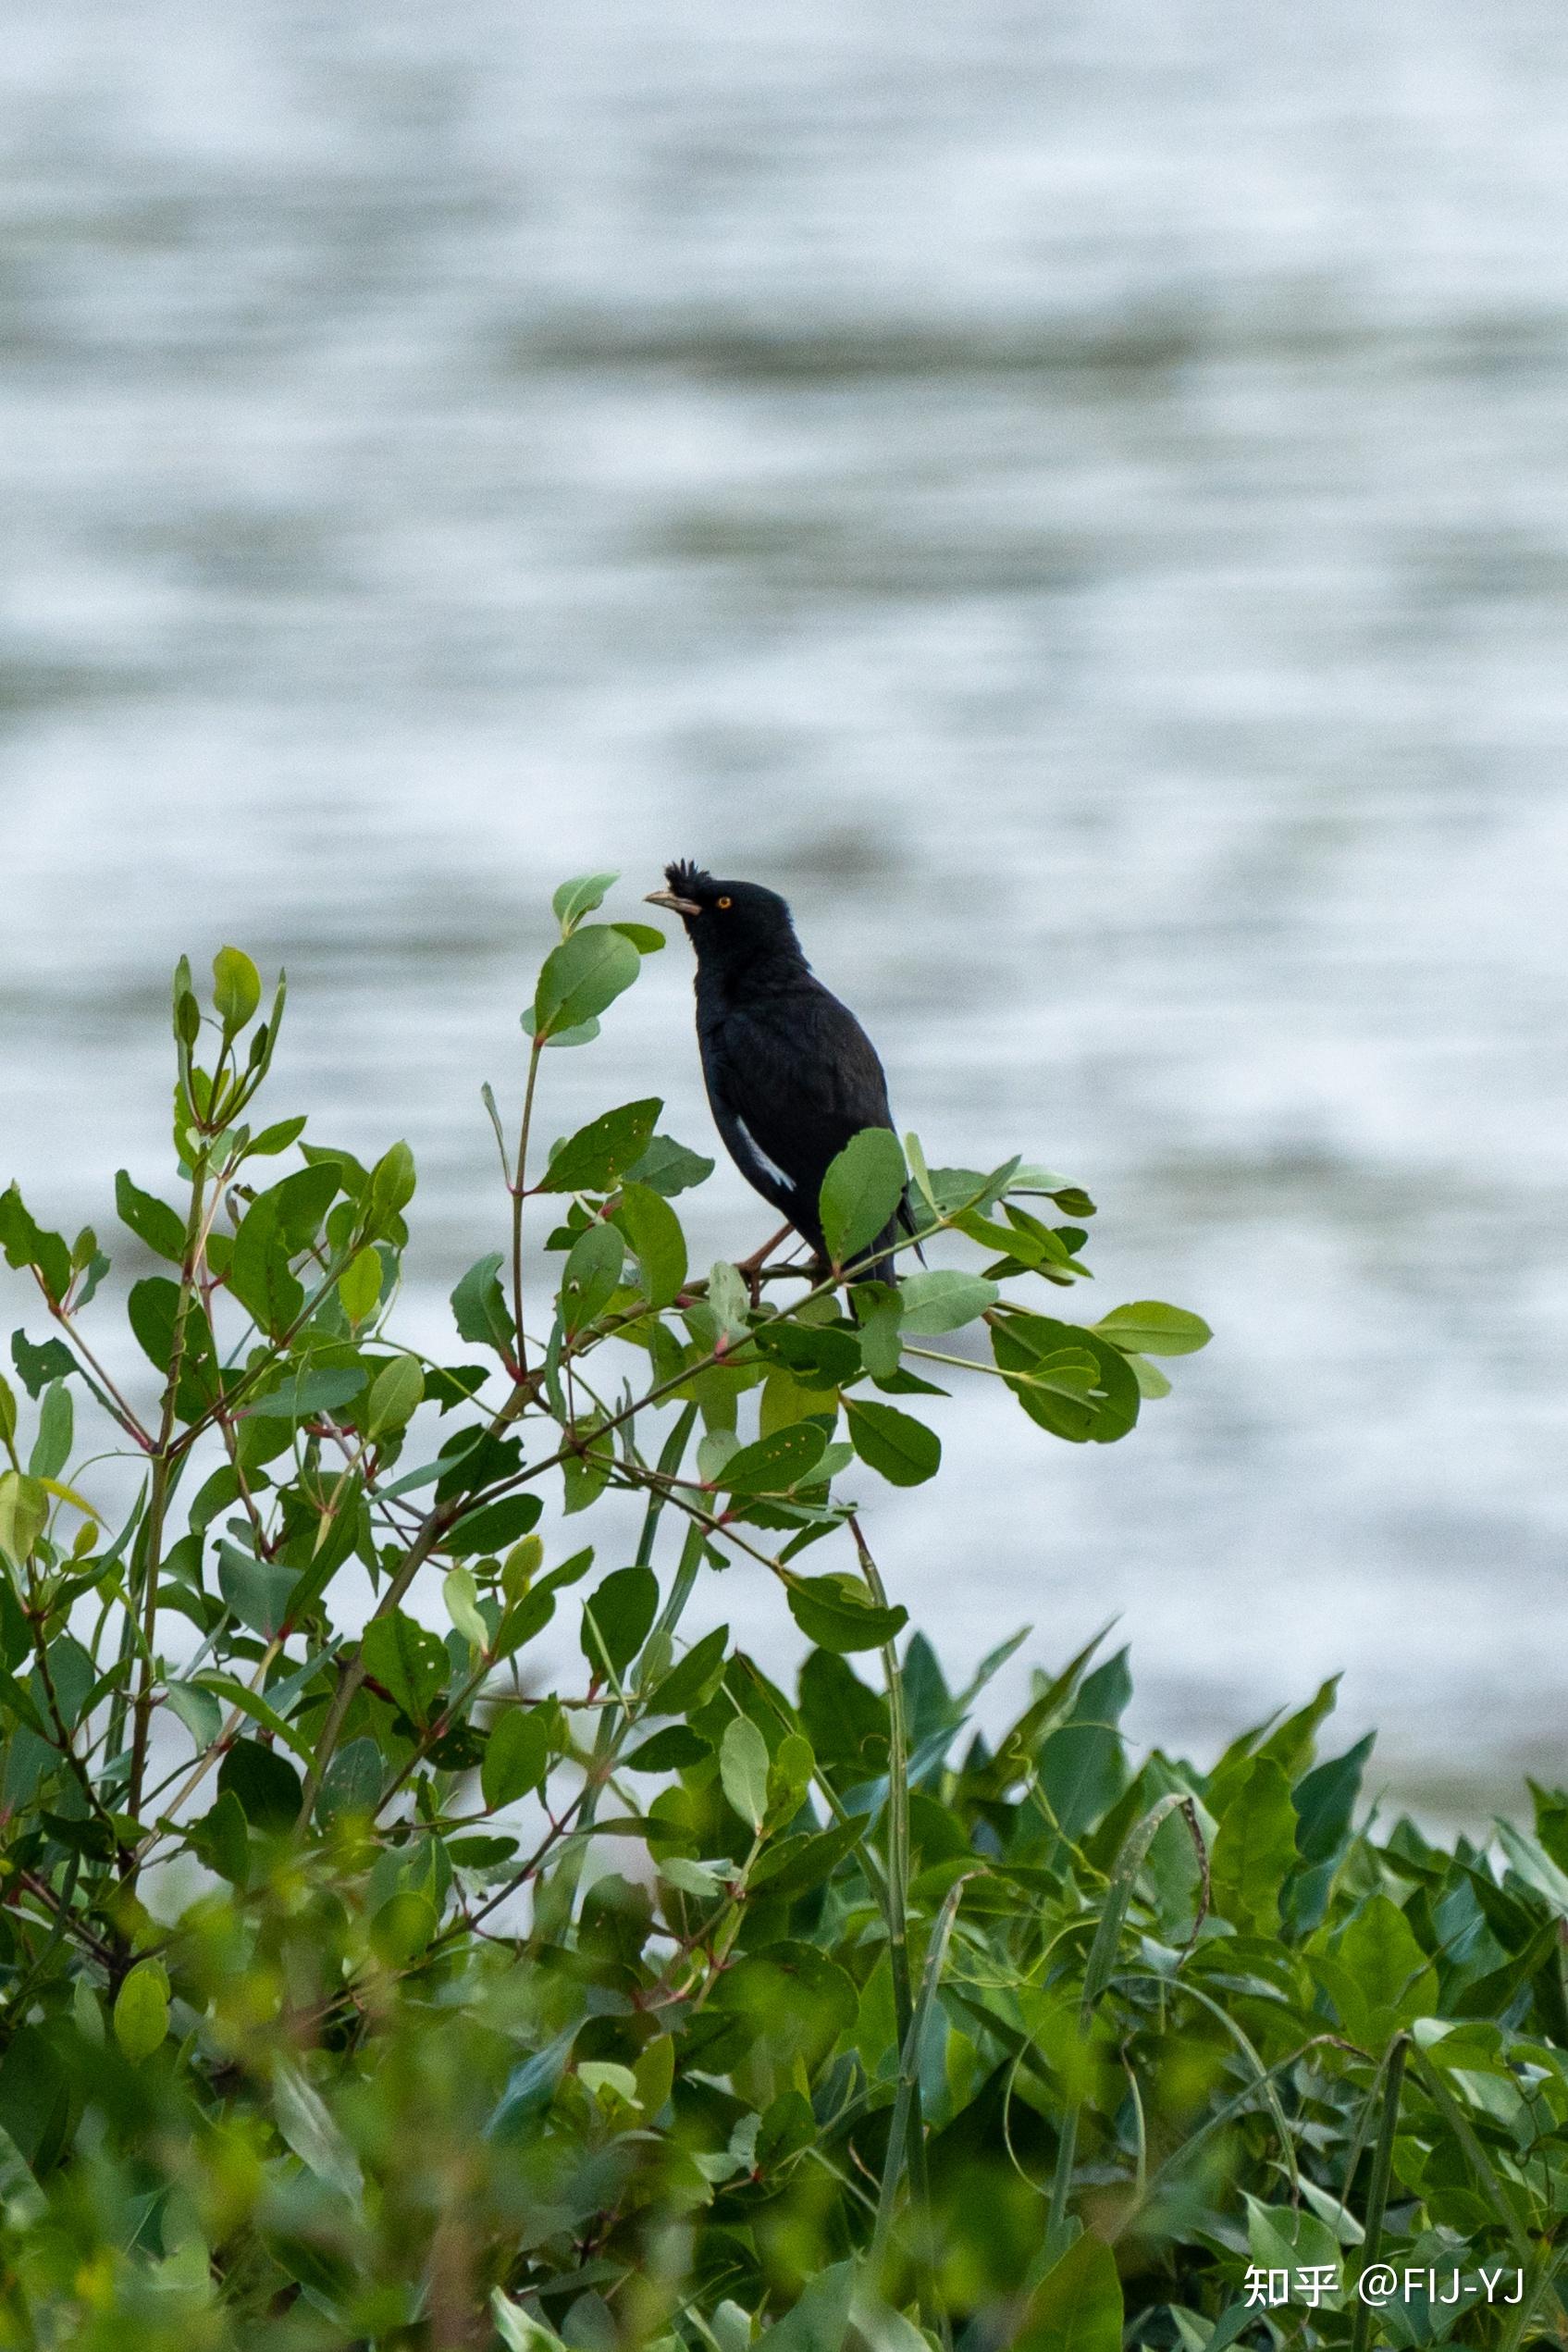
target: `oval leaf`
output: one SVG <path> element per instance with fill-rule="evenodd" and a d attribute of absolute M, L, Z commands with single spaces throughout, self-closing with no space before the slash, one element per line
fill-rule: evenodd
<path fill-rule="evenodd" d="M 895 1486 L 913 1486 L 932 1478 L 941 1464 L 941 1443 L 935 1433 L 915 1418 L 891 1406 L 847 1396 L 845 1400 L 850 1439 L 859 1457 Z"/>
<path fill-rule="evenodd" d="M 885 1128 L 869 1127 L 859 1132 L 831 1163 L 821 1190 L 820 1208 L 824 1237 L 834 1267 L 841 1267 L 865 1251 L 891 1221 L 903 1197 L 907 1178 L 903 1151 L 895 1133 Z"/>
<path fill-rule="evenodd" d="M 540 973 L 534 1008 L 535 1035 L 541 1038 L 583 1023 L 604 1010 L 636 977 L 641 963 L 636 946 L 609 925 L 588 925 L 575 931 L 549 955 Z"/>

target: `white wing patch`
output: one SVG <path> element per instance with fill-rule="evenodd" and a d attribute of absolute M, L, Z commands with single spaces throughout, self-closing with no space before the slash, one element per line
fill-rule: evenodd
<path fill-rule="evenodd" d="M 793 1180 L 761 1149 L 744 1120 L 737 1116 L 735 1121 L 737 1131 L 747 1151 L 765 1173 L 787 1191 L 794 1191 Z"/>

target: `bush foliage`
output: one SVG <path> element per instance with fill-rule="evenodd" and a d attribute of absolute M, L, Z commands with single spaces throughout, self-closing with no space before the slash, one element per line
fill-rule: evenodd
<path fill-rule="evenodd" d="M 1117 1441 L 1207 1328 L 1179 1308 L 1142 1301 L 1081 1323 L 1046 1310 L 1084 1277 L 1091 1200 L 1045 1170 L 929 1168 L 913 1138 L 857 1137 L 823 1188 L 832 1268 L 692 1271 L 677 1202 L 712 1163 L 659 1132 L 656 1099 L 617 1106 L 540 1156 L 535 1128 L 551 1049 L 586 1044 L 661 935 L 597 915 L 611 876 L 557 893 L 561 938 L 538 975 L 516 1139 L 487 1088 L 508 1193 L 503 1241 L 457 1284 L 451 1361 L 405 1349 L 390 1335 L 415 1170 L 401 1143 L 372 1165 L 255 1114 L 284 1009 L 236 949 L 216 957 L 209 1011 L 176 972 L 175 1199 L 118 1176 L 115 1209 L 133 1242 L 128 1343 L 88 1311 L 110 1265 L 93 1232 L 70 1244 L 0 1196 L 0 1248 L 34 1291 L 0 1395 L 5 1898 L 0 1913 L 0 2344 L 77 2347 L 648 2346 L 673 2352 L 966 2345 L 973 2351 L 1558 2341 L 1557 2252 L 1568 2176 L 1568 1800 L 1538 1792 L 1533 1833 L 1503 1829 L 1500 1855 L 1356 1826 L 1367 1743 L 1318 1761 L 1331 1685 L 1297 1714 L 1243 1734 L 1209 1770 L 1126 1747 L 1126 1661 L 1077 1656 L 989 1743 L 973 1709 L 1012 1642 L 956 1691 L 882 1578 L 858 1498 L 937 1474 L 942 1384 L 990 1377 L 1022 1407 L 1019 1442 Z M 807 1652 L 789 1687 L 717 1630 L 682 1634 L 696 1583 L 728 1563 L 780 1581 Z M 892 1288 L 855 1275 L 906 1186 L 927 1256 Z M 1434 2278 L 1376 2320 L 1354 2288 L 1374 2259 Z M 1312 2309 L 1260 2306 L 1246 2277 L 1311 2268 L 1326 2281 Z M 581 1671 L 542 1689 L 534 1645 L 570 1616 Z M 586 1531 L 623 1523 L 627 1492 L 641 1504 L 635 1557 L 597 1558 Z M 1487 2300 L 1482 2266 L 1524 2279 L 1513 2302 Z M 128 1461 L 137 1482 L 128 1515 L 105 1510 Z"/>

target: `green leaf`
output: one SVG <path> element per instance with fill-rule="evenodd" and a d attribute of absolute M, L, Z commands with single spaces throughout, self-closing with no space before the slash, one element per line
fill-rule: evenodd
<path fill-rule="evenodd" d="M 231 1788 L 224 1789 L 212 1808 L 191 1826 L 188 1835 L 191 1848 L 203 1865 L 237 1887 L 245 1884 L 250 1872 L 250 1846 L 245 1810 Z"/>
<path fill-rule="evenodd" d="M 815 1422 L 796 1422 L 735 1452 L 721 1469 L 714 1482 L 735 1494 L 746 1495 L 784 1492 L 809 1479 L 821 1461 L 827 1443 L 826 1432 Z"/>
<path fill-rule="evenodd" d="M 215 1744 L 221 1731 L 222 1713 L 216 1696 L 200 1684 L 170 1678 L 165 1685 L 167 1703 L 191 1735 L 198 1754 L 204 1753 Z"/>
<path fill-rule="evenodd" d="M 629 1180 L 644 1184 L 667 1198 L 703 1182 L 713 1171 L 714 1160 L 691 1151 L 668 1136 L 655 1134 L 639 1161 L 626 1171 Z"/>
<path fill-rule="evenodd" d="M 323 1778 L 316 1811 L 324 1822 L 355 1814 L 367 1819 L 375 1814 L 382 1791 L 386 1773 L 380 1751 L 376 1741 L 363 1735 L 340 1748 L 329 1762 Z"/>
<path fill-rule="evenodd" d="M 644 957 L 661 951 L 667 944 L 665 935 L 654 926 L 633 921 L 617 920 L 610 926 L 635 946 L 640 955 Z"/>
<path fill-rule="evenodd" d="M 228 1289 L 262 1330 L 274 1338 L 281 1337 L 298 1319 L 304 1306 L 304 1292 L 290 1265 L 290 1246 L 281 1229 L 277 1188 L 260 1195 L 246 1212 L 235 1238 L 226 1275 Z"/>
<path fill-rule="evenodd" d="M 548 1722 L 542 1710 L 514 1705 L 501 1714 L 489 1731 L 480 1769 L 481 1790 L 487 1811 L 495 1812 L 516 1801 L 544 1783 L 550 1754 Z"/>
<path fill-rule="evenodd" d="M 377 1957 L 389 1967 L 399 1968 L 407 1965 L 428 1945 L 438 1925 L 436 1908 L 427 1895 L 407 1887 L 394 1893 L 375 1913 L 370 1925 L 371 1944 Z"/>
<path fill-rule="evenodd" d="M 604 873 L 567 880 L 559 885 L 552 897 L 552 910 L 566 936 L 585 916 L 599 907 L 608 892 L 619 878 L 617 873 Z"/>
<path fill-rule="evenodd" d="M 365 1386 L 365 1371 L 354 1366 L 312 1369 L 301 1368 L 280 1384 L 250 1402 L 241 1409 L 244 1417 L 301 1421 L 315 1418 L 351 1402 Z"/>
<path fill-rule="evenodd" d="M 148 1957 L 136 1963 L 124 1978 L 115 2001 L 113 2022 L 116 2036 L 124 2054 L 134 2063 L 146 2059 L 162 2046 L 167 2032 L 169 2017 L 169 1983 L 163 1962 Z"/>
<path fill-rule="evenodd" d="M 0 1548 L 18 1566 L 30 1556 L 46 1523 L 48 1515 L 47 1496 L 38 1479 L 8 1469 L 0 1475 Z"/>
<path fill-rule="evenodd" d="M 641 963 L 636 947 L 610 925 L 590 925 L 574 931 L 547 959 L 539 976 L 534 1009 L 535 1035 L 541 1038 L 574 1027 L 601 1013 L 636 977 Z"/>
<path fill-rule="evenodd" d="M 642 1272 L 642 1291 L 651 1306 L 659 1309 L 672 1304 L 685 1283 L 688 1263 L 685 1241 L 678 1217 L 658 1192 L 642 1182 L 627 1180 L 623 1185 L 618 1219 L 624 1231 Z"/>
<path fill-rule="evenodd" d="M 213 959 L 214 989 L 212 997 L 226 1038 L 232 1038 L 253 1018 L 260 1003 L 261 983 L 255 965 L 246 954 L 231 946 L 224 946 Z"/>
<path fill-rule="evenodd" d="M 52 1338 L 41 1343 L 32 1343 L 22 1330 L 17 1330 L 12 1336 L 12 1357 L 29 1396 L 35 1400 L 50 1381 L 68 1377 L 77 1368 L 71 1353 L 63 1342 Z"/>
<path fill-rule="evenodd" d="M 575 1333 L 592 1323 L 602 1311 L 621 1282 L 625 1249 L 624 1236 L 614 1224 L 595 1221 L 578 1237 L 567 1257 L 560 1291 L 561 1310 L 566 1331 Z"/>
<path fill-rule="evenodd" d="M 1117 1306 L 1098 1320 L 1093 1329 L 1122 1350 L 1158 1355 L 1177 1355 L 1195 1352 L 1206 1345 L 1213 1335 L 1210 1327 L 1199 1316 L 1157 1301 L 1142 1301 Z"/>
<path fill-rule="evenodd" d="M 761 1831 L 767 1812 L 769 1753 L 761 1733 L 747 1715 L 735 1715 L 724 1731 L 720 1751 L 721 1779 L 724 1793 L 733 1808 L 755 1833 Z"/>
<path fill-rule="evenodd" d="M 847 1395 L 844 1401 L 850 1439 L 859 1457 L 895 1486 L 913 1486 L 932 1478 L 941 1464 L 941 1443 L 935 1433 L 919 1421 L 891 1406 Z"/>
<path fill-rule="evenodd" d="M 645 1098 L 602 1114 L 562 1144 L 535 1189 L 543 1193 L 608 1193 L 647 1151 L 661 1105 L 659 1098 Z"/>
<path fill-rule="evenodd" d="M 698 1708 L 711 1694 L 722 1673 L 729 1637 L 729 1626 L 722 1625 L 702 1637 L 656 1686 L 647 1702 L 648 1714 L 679 1716 Z"/>
<path fill-rule="evenodd" d="M 184 1255 L 184 1229 L 179 1214 L 161 1199 L 139 1190 L 124 1169 L 117 1171 L 115 1185 L 117 1211 L 122 1222 L 156 1255 L 179 1266 Z"/>
<path fill-rule="evenodd" d="M 1331 1954 L 1317 1956 L 1311 1964 L 1332 1997 L 1349 2037 L 1376 2053 L 1381 2053 L 1395 2033 L 1438 2009 L 1438 1976 L 1403 1913 L 1385 1895 L 1376 1892 L 1366 1900 L 1339 1937 Z"/>
<path fill-rule="evenodd" d="M 273 2113 L 282 2138 L 316 2178 L 356 2205 L 364 2197 L 364 2180 L 357 2157 L 319 2095 L 293 2061 L 283 2061 L 275 2066 L 271 2087 Z"/>
<path fill-rule="evenodd" d="M 838 1269 L 863 1254 L 888 1224 L 903 1198 L 907 1177 L 903 1151 L 895 1133 L 885 1128 L 869 1127 L 855 1135 L 830 1165 L 821 1189 L 820 1207 L 823 1232 L 833 1265 Z"/>
<path fill-rule="evenodd" d="M 374 1617 L 364 1629 L 360 1647 L 360 1662 L 366 1675 L 385 1689 L 410 1721 L 424 1726 L 430 1718 L 447 1682 L 451 1663 L 444 1644 L 432 1633 L 400 1610 Z"/>
<path fill-rule="evenodd" d="M 0 1197 L 0 1246 L 12 1268 L 36 1267 L 51 1299 L 56 1303 L 64 1299 L 71 1279 L 70 1253 L 62 1236 L 40 1230 L 27 1210 L 15 1182 Z"/>
<path fill-rule="evenodd" d="M 268 1639 L 279 1632 L 287 1620 L 289 1604 L 299 1578 L 297 1569 L 281 1562 L 259 1560 L 228 1541 L 219 1543 L 218 1585 L 224 1602 L 242 1625 Z"/>
<path fill-rule="evenodd" d="M 881 1608 L 846 1578 L 832 1576 L 793 1579 L 785 1593 L 791 1615 L 808 1638 L 821 1649 L 842 1654 L 883 1646 L 895 1639 L 907 1622 L 907 1611 L 901 1603 Z"/>
<path fill-rule="evenodd" d="M 503 1259 L 499 1250 L 481 1258 L 467 1270 L 450 1296 L 459 1336 L 469 1342 L 490 1345 L 505 1359 L 510 1361 L 515 1345 L 515 1330 L 497 1277 Z"/>
<path fill-rule="evenodd" d="M 28 1462 L 29 1475 L 39 1479 L 52 1481 L 57 1479 L 69 1460 L 74 1433 L 74 1411 L 70 1391 L 63 1381 L 56 1381 L 45 1392 L 42 1401 L 38 1430 Z"/>
<path fill-rule="evenodd" d="M 1030 2303 L 1021 2331 L 1015 2339 L 1015 2352 L 1121 2352 L 1124 2298 L 1112 2249 L 1092 2231 L 1084 2231 L 1049 2270 Z"/>
<path fill-rule="evenodd" d="M 443 1582 L 443 1596 L 448 1614 L 456 1631 L 466 1640 L 483 1653 L 488 1653 L 490 1640 L 489 1629 L 478 1607 L 477 1588 L 472 1572 L 458 1565 L 449 1571 Z"/>
<path fill-rule="evenodd" d="M 412 1199 L 417 1185 L 415 1163 L 408 1142 L 400 1140 L 388 1148 L 370 1171 L 366 1204 L 377 1230 L 381 1230 L 397 1218 Z"/>
<path fill-rule="evenodd" d="M 408 1354 L 393 1358 L 377 1375 L 369 1395 L 366 1429 L 372 1438 L 380 1438 L 403 1428 L 423 1400 L 425 1385 L 423 1368 L 418 1358 Z"/>
<path fill-rule="evenodd" d="M 380 1298 L 384 1270 L 379 1252 L 368 1244 L 357 1253 L 339 1279 L 338 1293 L 345 1313 L 351 1323 L 356 1326 L 367 1320 L 373 1313 Z"/>
<path fill-rule="evenodd" d="M 944 1269 L 912 1272 L 904 1278 L 900 1292 L 902 1331 L 910 1335 L 936 1335 L 952 1331 L 972 1322 L 995 1303 L 1000 1294 L 994 1281 L 958 1270 Z"/>
<path fill-rule="evenodd" d="M 685 1724 L 672 1724 L 658 1731 L 624 1758 L 623 1769 L 643 1772 L 663 1772 L 687 1768 L 710 1760 L 713 1752 L 710 1743 Z"/>
<path fill-rule="evenodd" d="M 299 1139 L 307 1123 L 306 1116 L 301 1115 L 270 1125 L 253 1136 L 247 1147 L 246 1157 L 271 1157 L 278 1155 Z"/>
<path fill-rule="evenodd" d="M 649 1568 L 635 1566 L 611 1573 L 585 1603 L 580 1638 L 582 1651 L 597 1679 L 609 1670 L 619 1678 L 636 1654 L 652 1626 L 659 1598 L 658 1582 Z"/>
<path fill-rule="evenodd" d="M 1271 1937 L 1278 1931 L 1278 1894 L 1298 1858 L 1295 1838 L 1296 1816 L 1286 1775 L 1275 1761 L 1261 1756 L 1251 1761 L 1237 1779 L 1220 1818 L 1211 1861 L 1212 1893 L 1216 1911 L 1244 1931 Z"/>
<path fill-rule="evenodd" d="M 539 1498 L 532 1493 L 505 1496 L 463 1516 L 446 1536 L 446 1549 L 455 1557 L 468 1557 L 502 1551 L 528 1532 L 537 1523 L 543 1508 Z"/>

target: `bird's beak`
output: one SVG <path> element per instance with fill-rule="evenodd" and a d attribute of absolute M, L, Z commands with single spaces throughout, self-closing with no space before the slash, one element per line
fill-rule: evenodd
<path fill-rule="evenodd" d="M 696 902 L 680 897 L 670 891 L 656 891 L 646 895 L 645 902 L 672 910 L 683 916 L 696 916 L 701 912 L 701 907 Z"/>

